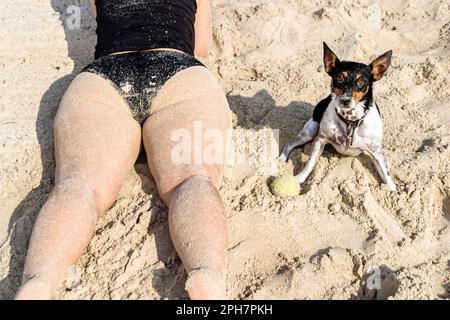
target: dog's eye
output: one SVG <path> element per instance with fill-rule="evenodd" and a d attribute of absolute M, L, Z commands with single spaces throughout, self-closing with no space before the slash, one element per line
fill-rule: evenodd
<path fill-rule="evenodd" d="M 334 79 L 334 86 L 339 88 L 344 86 L 345 82 L 345 78 L 341 75 L 340 75 Z"/>
<path fill-rule="evenodd" d="M 365 79 L 361 78 L 357 80 L 357 86 L 359 89 L 363 89 L 367 84 L 367 81 Z"/>

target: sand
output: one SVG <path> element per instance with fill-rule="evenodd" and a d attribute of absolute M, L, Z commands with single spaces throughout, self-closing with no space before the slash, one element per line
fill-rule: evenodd
<path fill-rule="evenodd" d="M 450 6 L 448 1 L 350 1 L 310 1 L 216 0 L 214 4 L 214 51 L 206 63 L 221 82 L 233 111 L 234 141 L 242 141 L 250 128 L 265 132 L 280 129 L 280 146 L 296 135 L 311 115 L 314 105 L 329 93 L 329 79 L 322 67 L 322 41 L 326 41 L 340 58 L 368 62 L 391 48 L 394 52 L 392 67 L 375 88 L 375 99 L 380 107 L 384 123 L 384 146 L 399 193 L 393 195 L 381 182 L 369 160 L 364 157 L 343 157 L 327 146 L 311 177 L 303 184 L 301 194 L 293 199 L 280 199 L 269 193 L 268 182 L 274 172 L 298 173 L 307 159 L 310 147 L 295 149 L 288 163 L 269 172 L 263 163 L 227 166 L 220 192 L 225 204 L 229 228 L 228 299 L 450 299 L 450 64 Z M 62 94 L 74 75 L 94 57 L 95 25 L 88 9 L 82 10 L 81 29 L 70 30 L 62 28 L 60 11 L 70 1 L 25 0 L 21 1 L 4 0 L 0 13 L 0 96 L 0 299 L 12 298 L 19 285 L 27 244 L 36 215 L 52 188 L 54 175 L 52 121 Z M 97 224 L 97 230 L 89 247 L 64 285 L 55 295 L 56 299 L 187 299 L 184 289 L 185 273 L 169 239 L 166 209 L 156 195 L 155 186 L 145 163 L 145 157 L 141 157 L 130 174 L 115 205 Z"/>

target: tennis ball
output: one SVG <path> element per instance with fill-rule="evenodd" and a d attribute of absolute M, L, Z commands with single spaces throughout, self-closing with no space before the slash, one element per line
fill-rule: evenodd
<path fill-rule="evenodd" d="M 291 197 L 299 195 L 301 190 L 300 185 L 296 178 L 292 175 L 288 174 L 283 174 L 278 176 L 274 179 L 270 185 L 271 190 L 274 195 L 282 197 Z"/>

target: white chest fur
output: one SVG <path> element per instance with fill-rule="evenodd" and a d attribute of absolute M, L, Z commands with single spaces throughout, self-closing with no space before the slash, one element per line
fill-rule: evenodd
<path fill-rule="evenodd" d="M 336 113 L 337 104 L 333 99 L 331 104 L 326 110 L 320 123 L 319 136 L 327 140 L 328 143 L 332 144 L 337 151 L 341 154 L 355 156 L 368 149 L 376 149 L 381 148 L 382 140 L 382 123 L 381 118 L 375 104 L 370 107 L 365 118 L 361 125 L 355 128 L 352 144 L 347 148 L 346 144 L 349 137 L 348 125 L 341 120 Z M 362 104 L 355 107 L 359 109 L 357 111 L 360 115 L 363 111 Z"/>

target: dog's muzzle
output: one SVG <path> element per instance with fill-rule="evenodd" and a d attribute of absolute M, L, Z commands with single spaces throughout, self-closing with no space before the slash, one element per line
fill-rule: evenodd
<path fill-rule="evenodd" d="M 348 106 L 351 102 L 352 98 L 352 94 L 350 93 L 346 93 L 342 94 L 339 98 L 339 101 L 341 105 L 346 106 Z"/>

